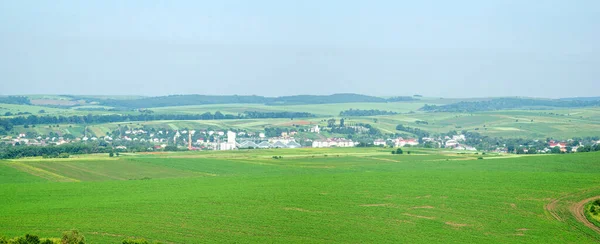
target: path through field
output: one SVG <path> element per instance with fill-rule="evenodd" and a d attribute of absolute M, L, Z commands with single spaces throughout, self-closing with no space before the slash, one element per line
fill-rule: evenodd
<path fill-rule="evenodd" d="M 585 215 L 585 205 L 589 202 L 593 201 L 597 199 L 600 199 L 600 196 L 595 196 L 578 202 L 572 205 L 571 205 L 569 209 L 573 215 L 577 220 L 596 232 L 600 234 L 600 228 L 588 220 Z"/>

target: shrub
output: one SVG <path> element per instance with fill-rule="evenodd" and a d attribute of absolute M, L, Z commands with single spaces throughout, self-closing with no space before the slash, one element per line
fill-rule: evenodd
<path fill-rule="evenodd" d="M 401 148 L 399 148 L 396 150 L 396 154 L 403 154 L 403 152 Z"/>
<path fill-rule="evenodd" d="M 142 238 L 138 239 L 126 239 L 122 241 L 122 244 L 149 244 L 149 242 Z"/>
<path fill-rule="evenodd" d="M 109 157 L 114 157 L 114 153 L 112 152 L 110 152 L 109 155 Z"/>
<path fill-rule="evenodd" d="M 396 154 L 396 151 L 393 151 L 390 153 L 395 154 Z"/>
<path fill-rule="evenodd" d="M 38 236 L 34 235 L 26 234 L 25 238 L 26 242 L 26 243 L 31 244 L 39 244 L 40 242 L 40 240 Z"/>
<path fill-rule="evenodd" d="M 483 160 L 483 157 L 479 157 L 476 159 L 480 160 Z"/>
<path fill-rule="evenodd" d="M 64 232 L 61 240 L 62 244 L 84 244 L 85 242 L 85 238 L 78 230 L 72 229 L 74 230 Z"/>
<path fill-rule="evenodd" d="M 71 156 L 67 153 L 60 153 L 58 156 L 58 158 L 68 158 Z"/>

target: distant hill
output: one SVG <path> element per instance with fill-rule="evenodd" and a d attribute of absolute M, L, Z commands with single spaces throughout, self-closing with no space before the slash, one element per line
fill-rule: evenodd
<path fill-rule="evenodd" d="M 574 97 L 570 98 L 561 98 L 558 100 L 571 101 L 600 101 L 600 97 Z"/>
<path fill-rule="evenodd" d="M 496 98 L 486 101 L 476 101 L 468 102 L 464 101 L 440 106 L 432 105 L 426 105 L 419 110 L 433 112 L 468 112 L 489 111 L 511 109 L 562 108 L 574 108 L 583 107 L 600 106 L 600 100 L 571 100 L 549 99 L 518 98 Z"/>
<path fill-rule="evenodd" d="M 135 99 L 110 99 L 87 96 L 71 96 L 75 99 L 81 99 L 85 100 L 89 103 L 94 103 L 106 106 L 126 108 L 141 108 L 160 107 L 213 104 L 238 104 L 242 103 L 253 104 L 282 105 L 317 104 L 340 103 L 380 103 L 418 100 L 411 97 L 402 97 L 384 98 L 359 94 L 343 93 L 344 94 L 322 95 L 302 95 L 277 97 L 251 96 L 225 95 L 221 96 L 207 95 L 176 95 L 152 97 L 147 97 Z"/>

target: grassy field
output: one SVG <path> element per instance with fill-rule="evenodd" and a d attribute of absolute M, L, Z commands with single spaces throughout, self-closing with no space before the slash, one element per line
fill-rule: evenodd
<path fill-rule="evenodd" d="M 374 243 L 511 243 L 515 242 L 542 243 L 598 243 L 600 235 L 575 221 L 568 209 L 571 203 L 591 196 L 600 195 L 600 153 L 542 156 L 484 155 L 485 160 L 476 160 L 480 155 L 413 149 L 410 155 L 392 155 L 385 149 L 340 148 L 340 149 L 243 150 L 227 152 L 195 152 L 123 155 L 119 158 L 110 158 L 105 155 L 83 155 L 68 159 L 27 159 L 0 161 L 0 235 L 13 236 L 35 233 L 44 236 L 55 236 L 65 230 L 80 229 L 91 243 L 116 243 L 127 237 L 141 237 L 151 240 L 178 243 L 221 242 L 329 243 L 333 242 Z M 272 159 L 276 154 L 283 159 Z"/>

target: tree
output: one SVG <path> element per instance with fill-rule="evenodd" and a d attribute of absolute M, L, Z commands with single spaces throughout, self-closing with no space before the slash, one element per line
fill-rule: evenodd
<path fill-rule="evenodd" d="M 399 148 L 396 150 L 396 154 L 403 154 L 403 152 L 401 148 Z"/>
<path fill-rule="evenodd" d="M 342 119 L 340 119 L 340 127 L 344 127 L 345 125 L 345 121 L 342 117 Z"/>
<path fill-rule="evenodd" d="M 64 244 L 84 244 L 85 242 L 85 237 L 77 230 L 72 230 L 70 231 L 64 232 L 62 237 L 61 242 Z"/>
<path fill-rule="evenodd" d="M 336 119 L 332 118 L 328 120 L 327 121 L 328 127 L 332 128 L 335 127 L 336 121 Z"/>
<path fill-rule="evenodd" d="M 114 153 L 112 152 L 110 152 L 109 155 L 109 157 L 114 157 Z"/>
<path fill-rule="evenodd" d="M 560 147 L 559 146 L 555 146 L 557 147 L 553 147 L 551 150 L 551 153 L 557 154 L 561 153 Z"/>

